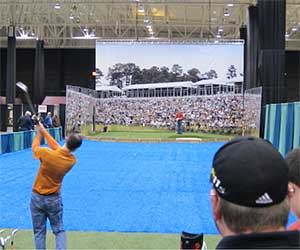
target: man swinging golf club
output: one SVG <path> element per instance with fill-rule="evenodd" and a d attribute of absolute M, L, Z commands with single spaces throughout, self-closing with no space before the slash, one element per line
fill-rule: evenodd
<path fill-rule="evenodd" d="M 40 122 L 36 126 L 37 134 L 32 144 L 33 157 L 40 160 L 40 166 L 37 173 L 33 187 L 32 192 L 30 205 L 31 211 L 35 245 L 35 249 L 46 249 L 46 222 L 48 217 L 54 235 L 56 240 L 56 249 L 66 249 L 66 236 L 63 227 L 63 209 L 60 191 L 63 179 L 65 175 L 73 166 L 76 162 L 76 157 L 71 153 L 81 146 L 82 140 L 79 135 L 71 135 L 66 138 L 65 144 L 61 147 L 59 145 L 51 136 L 43 126 Z M 50 148 L 44 147 L 40 147 L 40 143 L 42 136 L 44 136 Z"/>

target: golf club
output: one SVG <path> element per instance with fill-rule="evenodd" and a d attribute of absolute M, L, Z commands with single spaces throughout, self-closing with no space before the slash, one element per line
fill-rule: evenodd
<path fill-rule="evenodd" d="M 35 114 L 35 110 L 31 100 L 28 92 L 28 88 L 25 84 L 21 82 L 17 82 L 16 85 L 18 87 L 24 92 L 26 99 L 27 102 L 29 106 L 30 110 L 33 113 L 31 114 Z"/>

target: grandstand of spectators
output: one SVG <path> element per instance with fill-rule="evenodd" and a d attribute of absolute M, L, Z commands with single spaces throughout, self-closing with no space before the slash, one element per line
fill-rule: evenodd
<path fill-rule="evenodd" d="M 69 87 L 67 94 L 67 124 L 69 128 L 73 128 L 79 123 L 83 125 L 90 124 L 95 120 L 96 124 L 116 124 L 128 126 L 147 126 L 159 128 L 164 128 L 172 130 L 175 129 L 175 117 L 176 109 L 182 110 L 184 117 L 184 123 L 185 131 L 205 132 L 214 133 L 228 133 L 241 134 L 243 129 L 248 131 L 257 128 L 256 121 L 259 114 L 259 104 L 257 107 L 256 95 L 253 96 L 252 101 L 244 102 L 244 98 L 242 94 L 221 94 L 206 96 L 163 97 L 150 98 L 124 98 L 120 97 L 112 98 L 98 98 L 94 91 L 77 87 L 76 89 Z M 247 99 L 251 100 L 251 95 L 247 95 Z M 244 103 L 248 103 L 248 107 L 244 107 Z"/>

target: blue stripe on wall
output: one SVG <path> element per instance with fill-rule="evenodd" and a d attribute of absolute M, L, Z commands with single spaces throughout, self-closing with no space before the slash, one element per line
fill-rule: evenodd
<path fill-rule="evenodd" d="M 265 131 L 264 134 L 264 139 L 270 140 L 270 112 L 271 114 L 270 109 L 270 105 L 267 105 L 266 108 L 265 122 L 264 131 Z"/>
<path fill-rule="evenodd" d="M 292 103 L 288 103 L 287 112 L 287 121 L 285 135 L 286 142 L 284 150 L 284 152 L 282 152 L 284 155 L 290 151 L 293 147 L 293 143 L 294 127 L 294 106 L 296 106 Z"/>
<path fill-rule="evenodd" d="M 282 155 L 284 155 L 291 150 L 296 147 L 300 147 L 300 102 L 293 102 L 295 103 L 277 104 L 266 105 L 266 114 L 265 125 L 264 138 L 268 140 L 279 150 Z"/>
<path fill-rule="evenodd" d="M 274 133 L 275 129 L 274 129 L 276 121 L 275 118 L 276 120 L 276 106 L 275 104 L 271 104 L 270 106 L 269 104 L 269 117 L 268 134 L 268 138 L 265 138 L 268 140 L 273 143 L 274 137 Z"/>
<path fill-rule="evenodd" d="M 293 148 L 300 147 L 300 102 L 296 102 L 295 104 L 294 102 L 294 129 L 293 144 Z"/>
<path fill-rule="evenodd" d="M 272 141 L 273 145 L 278 149 L 279 147 L 279 143 L 280 129 L 281 113 L 281 105 L 276 104 L 275 107 L 275 118 L 274 131 Z"/>
<path fill-rule="evenodd" d="M 0 154 L 12 152 L 17 150 L 21 150 L 26 148 L 30 148 L 33 140 L 36 134 L 36 131 L 24 131 L 22 132 L 10 133 L 6 133 L 0 134 Z M 58 130 L 57 134 L 61 135 L 62 128 L 60 127 L 52 129 L 52 134 L 55 134 L 56 130 Z M 42 138 L 41 143 L 42 144 L 45 142 L 44 138 Z M 58 141 L 62 140 L 62 137 L 58 137 L 60 138 L 55 138 L 59 140 Z M 16 142 L 19 145 L 15 145 Z M 22 140 L 21 142 L 19 141 Z"/>

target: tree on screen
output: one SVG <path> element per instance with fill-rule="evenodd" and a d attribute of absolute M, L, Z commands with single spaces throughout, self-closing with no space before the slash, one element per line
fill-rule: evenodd
<path fill-rule="evenodd" d="M 193 82 L 201 81 L 199 80 L 201 79 L 200 76 L 201 74 L 199 69 L 195 68 L 193 68 L 187 71 L 189 80 Z"/>
<path fill-rule="evenodd" d="M 229 66 L 228 71 L 226 75 L 227 75 L 227 79 L 231 79 L 237 76 L 237 70 L 234 65 L 230 65 L 230 68 Z"/>

